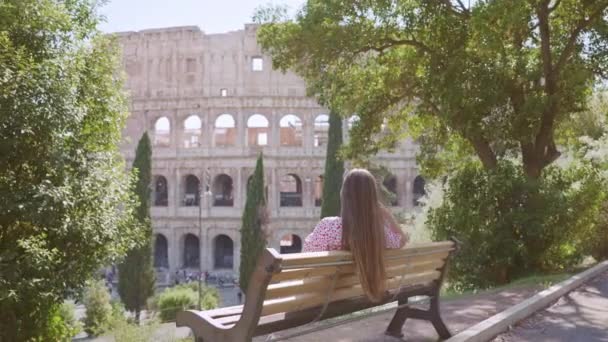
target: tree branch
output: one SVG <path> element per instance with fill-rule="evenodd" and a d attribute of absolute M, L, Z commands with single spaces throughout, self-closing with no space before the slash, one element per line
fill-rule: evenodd
<path fill-rule="evenodd" d="M 483 165 L 487 170 L 494 169 L 497 165 L 497 160 L 495 152 L 492 149 L 489 142 L 484 138 L 480 136 L 476 136 L 474 137 L 467 137 L 473 146 Z"/>
<path fill-rule="evenodd" d="M 375 46 L 365 46 L 360 49 L 356 50 L 355 53 L 362 53 L 370 51 L 375 51 L 381 53 L 385 51 L 386 49 L 397 46 L 401 46 L 405 45 L 414 47 L 421 51 L 425 52 L 429 54 L 433 54 L 434 53 L 429 47 L 422 43 L 416 40 L 412 39 L 400 39 L 386 38 L 381 45 Z"/>
<path fill-rule="evenodd" d="M 592 22 L 596 19 L 608 8 L 608 4 L 602 4 L 596 11 L 592 13 L 590 17 L 586 19 L 585 18 L 581 19 L 579 23 L 571 34 L 564 49 L 561 54 L 555 66 L 555 72 L 559 72 L 566 62 L 572 53 L 574 49 L 577 40 L 582 30 L 586 28 Z"/>

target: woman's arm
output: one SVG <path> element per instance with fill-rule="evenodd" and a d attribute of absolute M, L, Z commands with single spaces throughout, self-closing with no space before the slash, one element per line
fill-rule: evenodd
<path fill-rule="evenodd" d="M 409 234 L 405 233 L 401 228 L 399 224 L 396 220 L 392 214 L 388 209 L 383 207 L 382 210 L 383 215 L 387 226 L 392 233 L 396 234 L 400 237 L 399 248 L 402 248 L 409 240 Z"/>

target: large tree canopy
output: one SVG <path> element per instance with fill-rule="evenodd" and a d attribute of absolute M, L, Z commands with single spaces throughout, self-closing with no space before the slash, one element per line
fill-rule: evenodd
<path fill-rule="evenodd" d="M 381 148 L 390 148 L 408 133 L 421 143 L 420 161 L 428 174 L 436 174 L 451 161 L 477 155 L 487 170 L 496 168 L 498 160 L 505 157 L 521 157 L 524 173 L 531 179 L 540 177 L 543 169 L 560 157 L 556 134 L 574 113 L 584 110 L 592 87 L 605 77 L 608 64 L 607 0 L 518 0 L 514 1 L 408 0 L 357 1 L 353 0 L 308 0 L 293 20 L 285 18 L 285 11 L 267 8 L 258 12 L 256 19 L 264 24 L 259 29 L 258 38 L 264 50 L 272 56 L 275 68 L 292 69 L 307 80 L 311 92 L 318 95 L 322 103 L 343 113 L 355 113 L 361 118 L 353 128 L 347 154 L 351 158 L 372 154 Z"/>
<path fill-rule="evenodd" d="M 2 0 L 0 7 L 0 341 L 59 340 L 67 336 L 56 336 L 58 320 L 50 317 L 66 295 L 79 288 L 100 268 L 122 254 L 136 242 L 136 225 L 130 224 L 132 206 L 127 173 L 117 149 L 127 112 L 122 83 L 118 76 L 119 54 L 115 44 L 95 29 L 98 20 L 91 0 Z"/>

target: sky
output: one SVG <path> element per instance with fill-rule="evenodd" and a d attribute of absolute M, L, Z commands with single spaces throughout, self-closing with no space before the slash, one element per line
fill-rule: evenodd
<path fill-rule="evenodd" d="M 268 0 L 109 0 L 100 10 L 101 14 L 106 17 L 106 22 L 101 25 L 102 31 L 107 32 L 136 31 L 145 29 L 175 26 L 188 26 L 193 25 L 198 26 L 206 33 L 219 33 L 243 29 L 245 23 L 250 23 L 255 9 L 261 5 L 266 5 L 270 3 L 288 5 L 293 12 L 303 4 L 306 0 L 276 0 L 272 2 Z"/>

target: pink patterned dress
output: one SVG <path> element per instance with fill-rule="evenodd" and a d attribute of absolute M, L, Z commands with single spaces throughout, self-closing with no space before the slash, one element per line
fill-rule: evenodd
<path fill-rule="evenodd" d="M 308 235 L 304 241 L 303 252 L 314 252 L 325 251 L 342 250 L 341 237 L 342 239 L 342 221 L 340 217 L 326 217 L 319 222 L 311 234 Z M 384 228 L 386 248 L 393 249 L 401 248 L 401 236 L 393 231 L 387 226 L 385 224 Z"/>

